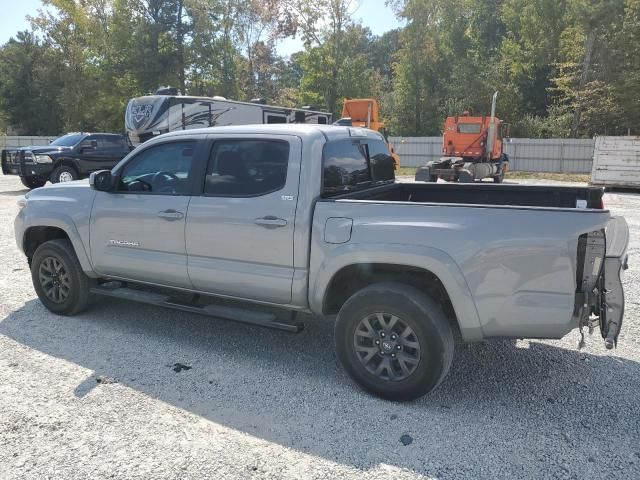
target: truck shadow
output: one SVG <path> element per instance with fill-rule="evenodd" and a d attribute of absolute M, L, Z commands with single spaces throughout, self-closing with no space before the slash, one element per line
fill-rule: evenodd
<path fill-rule="evenodd" d="M 359 469 L 385 464 L 435 476 L 446 476 L 451 464 L 460 472 L 484 477 L 488 473 L 476 469 L 478 451 L 502 464 L 503 473 L 521 477 L 525 463 L 539 458 L 542 473 L 568 468 L 580 478 L 603 475 L 610 468 L 637 469 L 640 462 L 640 404 L 637 381 L 640 376 L 640 364 L 611 355 L 603 357 L 531 341 L 528 348 L 520 348 L 513 342 L 496 342 L 459 347 L 450 374 L 434 393 L 415 402 L 402 404 L 382 400 L 361 392 L 343 373 L 333 352 L 333 324 L 319 320 L 307 322 L 308 328 L 301 334 L 295 335 L 173 311 L 118 301 L 98 301 L 91 310 L 77 317 L 59 317 L 50 313 L 35 299 L 0 321 L 0 333 L 30 348 L 94 371 L 73 390 L 79 402 L 96 389 L 110 388 L 96 380 L 105 376 L 152 397 L 186 410 L 217 423 L 281 445 Z M 635 464 L 615 450 L 617 444 L 637 449 Z M 405 434 L 412 436 L 412 445 L 404 446 L 398 439 Z M 441 458 L 443 444 L 451 447 L 452 457 Z M 559 446 L 573 453 L 560 459 Z M 603 409 L 603 405 L 617 405 L 617 409 Z M 181 370 L 178 363 L 192 368 Z"/>

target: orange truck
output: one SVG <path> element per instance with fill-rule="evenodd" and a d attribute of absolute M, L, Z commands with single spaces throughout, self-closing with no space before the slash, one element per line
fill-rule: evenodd
<path fill-rule="evenodd" d="M 368 128 L 377 131 L 383 135 L 388 146 L 391 155 L 394 161 L 396 171 L 400 168 L 400 157 L 395 151 L 393 147 L 388 141 L 388 132 L 385 126 L 384 122 L 380 121 L 379 110 L 378 105 L 376 100 L 371 98 L 363 99 L 344 99 L 341 118 L 333 124 L 340 125 Z"/>
<path fill-rule="evenodd" d="M 434 182 L 439 178 L 449 181 L 471 182 L 485 178 L 493 178 L 494 183 L 501 183 L 508 168 L 508 157 L 503 150 L 503 135 L 508 137 L 508 124 L 504 124 L 495 115 L 497 92 L 492 97 L 491 116 L 473 116 L 469 111 L 465 111 L 461 116 L 448 117 L 444 125 L 442 149 L 443 156 L 438 160 L 432 161 L 417 170 L 415 180 Z"/>

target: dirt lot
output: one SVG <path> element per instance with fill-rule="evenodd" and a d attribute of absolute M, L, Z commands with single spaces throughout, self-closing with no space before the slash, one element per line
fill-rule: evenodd
<path fill-rule="evenodd" d="M 618 349 L 609 353 L 596 333 L 581 352 L 577 350 L 577 331 L 558 341 L 491 342 L 458 347 L 450 375 L 436 391 L 415 403 L 399 404 L 377 399 L 358 390 L 338 365 L 332 346 L 332 325 L 326 321 L 309 321 L 303 334 L 294 335 L 119 301 L 97 300 L 90 311 L 72 319 L 51 314 L 36 300 L 26 262 L 15 246 L 12 224 L 18 197 L 25 192 L 17 179 L 0 177 L 0 479 L 49 478 L 167 478 L 184 479 L 223 478 L 404 478 L 640 478 L 640 324 L 639 297 L 640 195 L 607 193 L 604 203 L 616 213 L 626 215 L 632 231 L 630 267 L 625 280 L 627 311 Z"/>

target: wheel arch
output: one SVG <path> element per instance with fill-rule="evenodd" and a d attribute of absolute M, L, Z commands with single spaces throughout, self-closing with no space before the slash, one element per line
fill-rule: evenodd
<path fill-rule="evenodd" d="M 27 225 L 22 236 L 22 249 L 30 262 L 33 255 L 38 247 L 47 241 L 57 239 L 68 239 L 72 245 L 82 268 L 85 273 L 90 276 L 95 276 L 88 256 L 85 250 L 79 234 L 72 222 L 61 219 L 53 219 L 45 224 L 35 224 Z"/>
<path fill-rule="evenodd" d="M 444 313 L 459 330 L 465 341 L 476 341 L 484 338 L 477 310 L 464 276 L 455 262 L 443 251 L 428 247 L 415 247 L 403 245 L 348 245 L 338 256 L 333 256 L 330 265 L 325 265 L 311 286 L 310 304 L 312 311 L 325 315 L 335 314 L 349 297 L 357 291 L 371 284 L 387 281 L 397 282 L 414 286 L 442 304 Z"/>
<path fill-rule="evenodd" d="M 61 157 L 54 162 L 53 170 L 54 170 L 62 166 L 68 167 L 73 169 L 77 173 L 79 173 L 79 167 L 77 159 L 75 159 L 68 157 Z"/>

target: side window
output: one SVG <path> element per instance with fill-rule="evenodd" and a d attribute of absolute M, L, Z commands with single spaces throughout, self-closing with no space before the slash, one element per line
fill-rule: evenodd
<path fill-rule="evenodd" d="M 329 143 L 325 145 L 323 164 L 323 196 L 328 196 L 339 193 L 344 193 L 370 184 L 372 180 L 367 157 L 366 146 L 358 141 L 348 140 L 342 140 Z"/>
<path fill-rule="evenodd" d="M 289 143 L 285 141 L 273 140 L 246 140 L 224 140 L 215 142 L 210 156 L 205 179 L 204 191 L 205 195 L 246 197 L 264 195 L 281 189 L 285 186 L 289 155 Z"/>
<path fill-rule="evenodd" d="M 101 150 L 120 151 L 125 150 L 126 146 L 124 138 L 116 136 L 103 136 L 98 138 L 98 149 Z"/>
<path fill-rule="evenodd" d="M 97 140 L 96 136 L 91 135 L 85 138 L 78 146 L 80 149 L 87 148 L 91 148 L 92 146 L 92 142 L 96 141 Z"/>
<path fill-rule="evenodd" d="M 266 119 L 267 117 L 267 124 L 286 123 L 287 123 L 287 118 L 285 115 L 275 114 L 267 114 Z"/>
<path fill-rule="evenodd" d="M 154 146 L 142 151 L 128 162 L 122 169 L 118 188 L 118 192 L 129 192 L 171 195 L 186 195 L 190 193 L 189 182 L 192 166 L 194 162 L 195 141 L 178 141 Z"/>
<path fill-rule="evenodd" d="M 375 182 L 394 180 L 395 176 L 394 165 L 394 161 L 390 154 L 387 144 L 380 140 L 370 140 L 368 144 L 369 155 L 373 178 Z"/>

